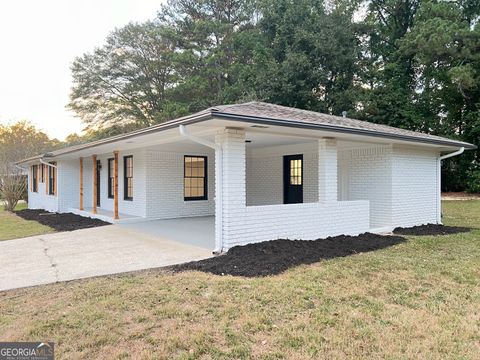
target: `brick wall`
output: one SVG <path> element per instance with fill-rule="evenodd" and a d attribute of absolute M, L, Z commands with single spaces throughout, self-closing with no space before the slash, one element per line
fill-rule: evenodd
<path fill-rule="evenodd" d="M 58 186 L 57 188 L 58 192 L 58 212 L 67 212 L 72 208 L 78 208 L 79 202 L 79 160 L 64 160 L 57 162 Z"/>
<path fill-rule="evenodd" d="M 228 249 L 235 245 L 279 239 L 295 239 L 310 240 L 343 234 L 355 235 L 369 230 L 369 206 L 368 201 L 346 201 L 346 202 L 312 203 L 278 205 L 256 206 L 246 207 L 241 217 L 230 218 L 226 227 L 229 231 L 228 235 L 224 240 L 224 247 Z"/>
<path fill-rule="evenodd" d="M 42 183 L 38 182 L 38 192 L 32 192 L 30 184 L 31 184 L 31 175 L 29 169 L 28 180 L 28 208 L 33 209 L 44 209 L 48 211 L 54 212 L 58 212 L 58 198 L 53 195 L 46 195 L 46 182 Z"/>
<path fill-rule="evenodd" d="M 39 177 L 38 184 L 38 192 L 31 192 L 31 169 L 29 166 L 28 171 L 28 208 L 33 209 L 44 209 L 48 211 L 54 212 L 58 212 L 58 200 L 57 196 L 51 195 L 46 194 L 46 187 L 47 181 L 45 177 L 45 182 L 41 183 Z"/>
<path fill-rule="evenodd" d="M 437 170 L 437 158 L 439 154 L 437 152 L 425 150 L 418 148 L 408 148 L 394 145 L 392 157 L 392 212 L 393 226 L 410 226 L 437 222 Z"/>
<path fill-rule="evenodd" d="M 373 228 L 387 227 L 391 225 L 392 185 L 391 146 L 388 145 L 384 146 L 379 145 L 375 146 L 364 146 L 342 149 L 339 153 L 338 180 L 339 178 L 338 191 L 339 200 L 368 200 L 370 203 L 370 226 Z"/>
<path fill-rule="evenodd" d="M 146 179 L 146 189 L 147 193 L 146 204 L 146 215 L 150 218 L 166 219 L 179 217 L 202 216 L 210 216 L 214 215 L 215 200 L 215 155 L 213 149 L 205 148 L 205 151 L 199 152 L 185 152 L 180 153 L 174 152 L 165 152 L 153 150 L 146 151 L 147 174 Z M 207 200 L 184 201 L 184 155 L 190 155 L 207 156 Z"/>

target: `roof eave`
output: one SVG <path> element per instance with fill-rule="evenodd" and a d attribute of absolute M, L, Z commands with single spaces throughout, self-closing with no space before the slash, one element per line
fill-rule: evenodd
<path fill-rule="evenodd" d="M 92 148 L 99 146 L 133 138 L 138 136 L 145 135 L 170 129 L 182 124 L 185 125 L 191 124 L 207 120 L 212 118 L 210 110 L 203 112 L 173 120 L 162 124 L 128 133 L 115 136 L 80 145 L 65 148 L 49 152 L 45 154 L 41 154 L 16 162 L 16 164 L 20 164 L 40 159 L 47 156 L 50 157 L 56 157 Z"/>
<path fill-rule="evenodd" d="M 123 134 L 97 141 L 54 151 L 45 154 L 41 154 L 16 162 L 15 164 L 20 164 L 38 160 L 48 155 L 50 157 L 56 157 L 119 141 L 133 138 L 139 136 L 167 130 L 182 125 L 193 124 L 215 118 L 254 123 L 309 129 L 319 129 L 327 131 L 392 139 L 393 140 L 399 140 L 447 146 L 469 149 L 477 149 L 477 145 L 451 140 L 442 140 L 423 138 L 413 136 L 394 134 L 364 129 L 359 129 L 326 124 L 317 124 L 301 123 L 297 121 L 244 115 L 235 114 L 219 111 L 215 109 L 210 109 L 195 114 L 177 119 L 145 129 L 141 129 L 127 134 Z"/>
<path fill-rule="evenodd" d="M 212 117 L 215 118 L 241 121 L 245 122 L 258 123 L 269 125 L 292 127 L 310 129 L 318 129 L 335 132 L 385 138 L 396 140 L 400 140 L 412 142 L 416 142 L 446 146 L 461 147 L 472 150 L 477 149 L 477 146 L 467 143 L 450 140 L 442 140 L 423 138 L 412 136 L 388 133 L 364 129 L 358 129 L 326 124 L 317 124 L 301 123 L 297 121 L 254 116 L 240 115 L 217 111 L 212 112 Z"/>

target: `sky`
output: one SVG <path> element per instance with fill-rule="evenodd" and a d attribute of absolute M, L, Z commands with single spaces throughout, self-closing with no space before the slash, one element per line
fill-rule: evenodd
<path fill-rule="evenodd" d="M 62 140 L 69 134 L 81 131 L 83 127 L 79 119 L 66 109 L 72 84 L 70 68 L 73 59 L 103 44 L 106 37 L 111 31 L 132 21 L 143 21 L 154 18 L 164 0 L 0 0 L 0 123 L 7 124 L 22 120 L 28 120 L 52 137 Z"/>

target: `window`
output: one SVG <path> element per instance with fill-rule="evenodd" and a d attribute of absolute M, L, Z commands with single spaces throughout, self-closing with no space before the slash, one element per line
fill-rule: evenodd
<path fill-rule="evenodd" d="M 207 157 L 203 156 L 184 156 L 184 200 L 188 201 L 193 200 L 207 200 Z"/>
<path fill-rule="evenodd" d="M 108 198 L 114 198 L 114 160 L 115 159 L 112 158 L 108 159 Z"/>
<path fill-rule="evenodd" d="M 125 156 L 124 159 L 124 199 L 127 200 L 133 200 L 133 156 Z"/>
<path fill-rule="evenodd" d="M 32 185 L 31 188 L 32 192 L 38 192 L 38 176 L 39 166 L 37 165 L 33 165 L 31 168 L 32 181 Z"/>
<path fill-rule="evenodd" d="M 51 195 L 56 195 L 56 168 L 52 167 L 53 166 L 48 166 L 48 194 Z M 51 164 L 55 166 L 56 164 L 55 162 L 51 162 Z"/>
<path fill-rule="evenodd" d="M 293 185 L 302 185 L 302 159 L 294 159 L 290 160 L 290 184 Z"/>

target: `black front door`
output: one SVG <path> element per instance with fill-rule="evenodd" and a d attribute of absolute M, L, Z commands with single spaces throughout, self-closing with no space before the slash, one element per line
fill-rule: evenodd
<path fill-rule="evenodd" d="M 101 183 L 100 178 L 101 164 L 100 160 L 97 160 L 97 167 L 96 171 L 97 183 L 97 197 L 96 195 L 97 201 L 97 206 L 100 206 Z"/>
<path fill-rule="evenodd" d="M 303 203 L 303 155 L 289 155 L 284 157 L 284 204 L 299 203 Z"/>

